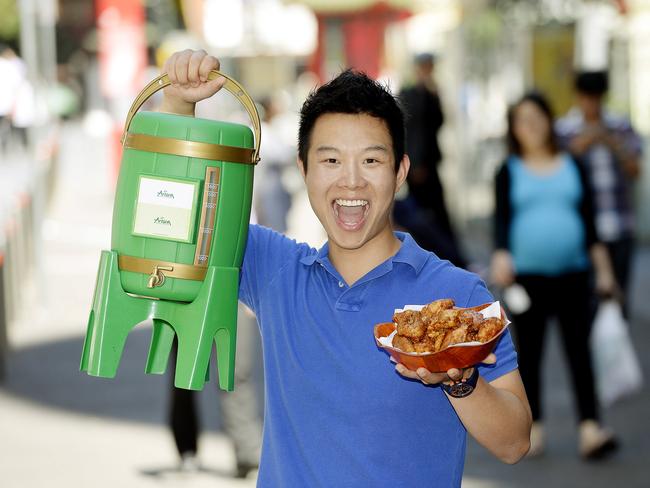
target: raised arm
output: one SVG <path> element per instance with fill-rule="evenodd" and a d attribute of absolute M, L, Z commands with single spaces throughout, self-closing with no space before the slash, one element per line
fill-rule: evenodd
<path fill-rule="evenodd" d="M 170 113 L 194 116 L 195 104 L 199 101 L 209 98 L 222 88 L 226 80 L 222 77 L 208 81 L 208 75 L 212 69 L 219 70 L 220 62 L 216 57 L 209 55 L 203 50 L 185 50 L 171 55 L 164 64 L 162 71 L 168 75 L 171 85 L 164 89 L 164 96 L 160 111 Z"/>

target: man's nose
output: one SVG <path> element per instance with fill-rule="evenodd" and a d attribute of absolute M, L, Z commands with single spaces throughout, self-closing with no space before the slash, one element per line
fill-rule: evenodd
<path fill-rule="evenodd" d="M 345 187 L 353 189 L 362 187 L 367 183 L 363 175 L 361 165 L 352 162 L 343 164 L 341 177 L 340 184 Z"/>

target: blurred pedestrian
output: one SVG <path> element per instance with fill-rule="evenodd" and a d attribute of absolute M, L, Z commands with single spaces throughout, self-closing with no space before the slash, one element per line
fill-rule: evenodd
<path fill-rule="evenodd" d="M 254 376 L 255 368 L 258 364 L 257 348 L 260 341 L 256 318 L 250 309 L 240 303 L 238 311 L 237 326 L 237 349 L 235 359 L 235 383 L 233 391 L 227 392 L 219 389 L 218 394 L 223 430 L 233 445 L 236 464 L 234 474 L 236 478 L 245 478 L 258 468 L 260 455 L 262 435 L 262 420 L 259 412 L 260 398 Z M 198 392 L 174 387 L 172 374 L 169 408 L 169 423 L 179 458 L 179 471 L 197 471 L 201 469 L 199 458 L 200 417 L 196 403 Z M 205 117 L 213 117 L 214 106 L 206 106 L 204 110 Z M 157 97 L 149 107 L 154 110 L 161 99 Z M 254 207 L 251 214 L 251 221 L 257 220 Z M 173 352 L 174 360 L 176 356 L 176 343 Z M 267 163 L 267 152 L 263 161 Z"/>
<path fill-rule="evenodd" d="M 284 142 L 280 131 L 276 124 L 282 109 L 277 99 L 271 95 L 261 99 L 260 103 L 262 110 L 262 131 L 263 135 L 261 152 L 264 156 L 264 162 L 256 168 L 254 192 L 254 204 L 258 223 L 282 233 L 287 232 L 287 215 L 291 207 L 292 198 L 283 181 L 283 175 L 286 170 L 295 170 L 296 147 Z"/>
<path fill-rule="evenodd" d="M 591 320 L 590 307 L 593 292 L 589 273 L 590 265 L 595 268 L 597 292 L 610 294 L 616 285 L 606 249 L 597 239 L 594 224 L 590 189 L 583 170 L 569 154 L 559 151 L 553 129 L 553 117 L 549 104 L 541 94 L 529 93 L 511 108 L 508 114 L 508 134 L 509 156 L 496 175 L 496 247 L 491 264 L 492 280 L 496 285 L 505 287 L 515 282 L 521 285 L 530 298 L 529 309 L 512 315 L 519 355 L 520 370 L 531 407 L 534 422 L 531 434 L 530 456 L 542 454 L 545 444 L 540 390 L 543 348 L 548 319 L 553 315 L 558 321 L 577 403 L 579 423 L 579 453 L 585 459 L 595 459 L 613 451 L 617 444 L 614 435 L 601 425 L 595 391 L 589 342 Z"/>
<path fill-rule="evenodd" d="M 594 197 L 596 230 L 599 238 L 607 247 L 617 280 L 622 290 L 623 311 L 627 314 L 627 293 L 634 242 L 634 217 L 632 201 L 632 183 L 639 177 L 642 143 L 627 119 L 608 113 L 603 106 L 603 100 L 608 90 L 608 80 L 606 72 L 581 72 L 575 77 L 576 106 L 556 124 L 562 145 L 578 158 L 585 165 Z"/>
<path fill-rule="evenodd" d="M 406 149 L 412 164 L 407 178 L 408 194 L 405 198 L 396 200 L 393 216 L 396 224 L 410 232 L 420 246 L 435 253 L 441 258 L 449 260 L 458 266 L 465 267 L 450 221 L 444 198 L 444 194 L 438 171 L 442 156 L 438 140 L 438 133 L 444 122 L 444 116 L 434 77 L 435 57 L 429 53 L 421 53 L 414 58 L 415 83 L 401 91 L 399 98 L 406 113 Z"/>
<path fill-rule="evenodd" d="M 25 65 L 16 54 L 12 48 L 4 44 L 0 44 L 0 151 L 5 152 L 8 148 L 10 140 L 16 132 L 14 126 L 14 112 L 16 109 L 19 92 L 26 78 Z"/>
<path fill-rule="evenodd" d="M 237 345 L 235 369 L 235 389 L 231 392 L 217 390 L 224 431 L 233 444 L 236 462 L 235 477 L 244 478 L 259 466 L 259 461 L 262 431 L 257 392 L 253 376 L 253 368 L 257 355 L 255 350 L 255 337 L 258 332 L 255 317 L 249 309 L 240 304 L 238 313 L 237 330 Z M 169 411 L 169 420 L 180 461 L 179 470 L 184 471 L 195 471 L 201 468 L 198 456 L 198 441 L 200 429 L 199 415 L 196 403 L 196 391 L 173 387 L 174 375 L 171 374 L 172 392 Z M 177 353 L 175 342 L 172 356 L 174 365 Z"/>
<path fill-rule="evenodd" d="M 12 128 L 16 138 L 19 142 L 22 149 L 27 149 L 28 145 L 28 130 L 34 125 L 36 117 L 36 99 L 34 89 L 27 77 L 23 77 L 20 84 L 17 89 L 15 103 L 11 118 Z"/>

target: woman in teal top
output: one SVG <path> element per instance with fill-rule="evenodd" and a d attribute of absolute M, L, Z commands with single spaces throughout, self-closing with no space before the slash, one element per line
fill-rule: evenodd
<path fill-rule="evenodd" d="M 604 247 L 596 238 L 589 190 L 582 168 L 570 155 L 559 152 L 552 128 L 553 117 L 548 102 L 539 94 L 529 93 L 510 109 L 508 116 L 509 156 L 496 176 L 496 247 L 491 264 L 492 280 L 497 286 L 506 287 L 516 282 L 522 286 L 530 298 L 528 310 L 512 316 L 519 352 L 520 370 L 530 403 L 534 421 L 529 455 L 540 455 L 544 448 L 544 435 L 540 397 L 540 380 L 542 352 L 547 321 L 553 315 L 558 320 L 575 392 L 580 423 L 579 432 L 579 451 L 584 458 L 598 458 L 614 450 L 616 442 L 612 433 L 599 423 L 588 338 L 591 324 L 590 305 L 593 293 L 589 272 L 593 263 L 598 293 L 611 293 L 615 284 L 610 264 Z"/>

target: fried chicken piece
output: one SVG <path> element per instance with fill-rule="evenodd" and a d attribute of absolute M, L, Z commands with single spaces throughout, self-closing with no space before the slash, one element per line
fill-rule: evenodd
<path fill-rule="evenodd" d="M 476 325 L 481 323 L 484 319 L 481 313 L 473 310 L 468 310 L 462 309 L 464 310 L 459 310 L 459 321 L 462 326 L 466 326 L 469 328 L 475 327 Z"/>
<path fill-rule="evenodd" d="M 392 346 L 405 352 L 416 352 L 413 342 L 409 338 L 399 335 L 395 335 L 392 342 Z"/>
<path fill-rule="evenodd" d="M 420 313 L 424 322 L 429 323 L 434 322 L 436 318 L 441 311 L 451 309 L 454 307 L 455 303 L 453 299 L 440 299 L 442 300 L 437 300 L 428 304 L 422 309 Z"/>
<path fill-rule="evenodd" d="M 392 343 L 393 347 L 397 348 L 404 352 L 429 353 L 434 352 L 435 344 L 425 336 L 421 340 L 412 339 L 396 334 L 393 339 Z M 442 338 L 444 338 L 444 333 Z"/>
<path fill-rule="evenodd" d="M 451 309 L 445 309 L 447 310 L 442 310 L 434 317 L 432 321 L 427 324 L 427 333 L 437 330 L 446 329 L 451 329 L 457 327 L 460 323 L 459 310 Z"/>
<path fill-rule="evenodd" d="M 428 353 L 433 352 L 433 348 L 434 346 L 429 340 L 425 338 L 424 340 L 418 341 L 413 343 L 414 348 L 416 353 Z"/>
<path fill-rule="evenodd" d="M 430 345 L 428 352 L 436 352 L 441 349 L 441 345 L 444 340 L 445 336 L 449 329 L 429 329 L 426 336 Z"/>
<path fill-rule="evenodd" d="M 439 349 L 443 349 L 451 345 L 460 343 L 467 342 L 468 325 L 462 325 L 454 329 L 449 330 L 444 334 L 444 338 Z"/>
<path fill-rule="evenodd" d="M 394 314 L 393 319 L 396 325 L 397 330 L 397 334 L 403 336 L 415 339 L 420 339 L 426 333 L 426 324 L 423 322 L 419 312 L 411 310 L 404 310 L 406 311 Z"/>
<path fill-rule="evenodd" d="M 493 318 L 484 319 L 480 324 L 477 331 L 476 336 L 476 340 L 483 342 L 487 342 L 493 338 L 503 327 L 503 322 L 500 318 L 492 317 Z"/>

